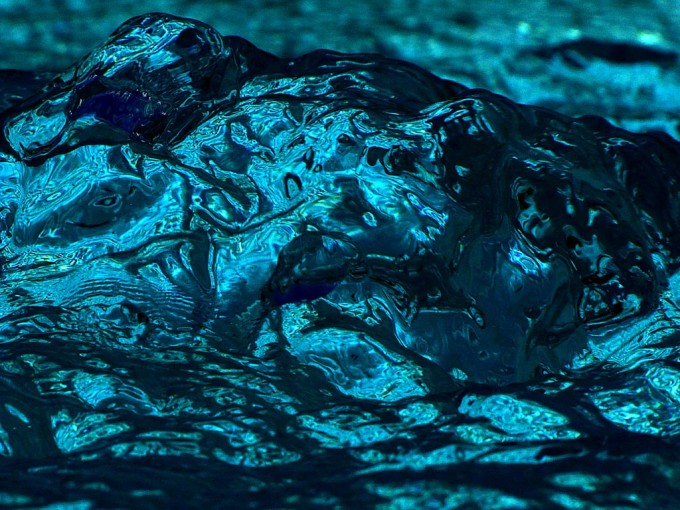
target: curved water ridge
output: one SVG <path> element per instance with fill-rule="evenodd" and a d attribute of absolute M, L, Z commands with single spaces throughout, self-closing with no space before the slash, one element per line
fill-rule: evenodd
<path fill-rule="evenodd" d="M 602 465 L 616 474 L 615 453 L 601 454 L 602 438 L 612 435 L 638 446 L 627 476 L 642 476 L 660 454 L 673 467 L 675 456 L 656 447 L 678 431 L 677 308 L 673 282 L 680 260 L 680 145 L 664 133 L 630 134 L 597 117 L 571 118 L 438 78 L 413 65 L 377 56 L 318 51 L 292 60 L 279 59 L 236 37 L 224 37 L 199 22 L 154 13 L 126 22 L 107 42 L 30 97 L 3 99 L 0 157 L 0 333 L 4 406 L 0 411 L 0 454 L 27 462 L 46 462 L 62 476 L 85 476 L 72 462 L 90 462 L 105 484 L 114 485 L 96 462 L 158 458 L 195 459 L 210 480 L 213 460 L 234 467 L 234 480 L 248 479 L 253 490 L 282 483 L 278 465 L 310 466 L 333 451 L 337 471 L 354 485 L 362 473 L 367 501 L 398 497 L 412 505 L 423 491 L 418 484 L 395 487 L 375 474 L 393 470 L 430 473 L 425 494 L 445 493 L 449 506 L 471 497 L 482 506 L 577 501 L 598 501 L 598 490 L 623 478 L 597 478 Z M 538 492 L 530 497 L 503 482 L 461 493 L 450 488 L 441 467 L 469 463 L 493 473 L 493 465 L 577 461 L 590 455 L 593 472 L 525 474 Z M 325 499 L 342 498 L 328 485 Z M 250 468 L 270 469 L 266 475 L 252 475 Z M 95 498 L 82 482 L 81 497 Z M 415 440 L 410 451 L 398 445 Z M 160 494 L 178 490 L 170 483 Z"/>

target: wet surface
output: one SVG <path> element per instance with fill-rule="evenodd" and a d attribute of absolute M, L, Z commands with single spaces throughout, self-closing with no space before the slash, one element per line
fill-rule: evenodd
<path fill-rule="evenodd" d="M 160 14 L 133 19 L 71 69 L 54 76 L 6 75 L 2 115 L 0 231 L 0 395 L 0 452 L 3 456 L 3 504 L 31 506 L 68 501 L 87 507 L 167 506 L 175 502 L 297 506 L 320 504 L 474 504 L 487 508 L 646 506 L 664 504 L 676 497 L 678 402 L 676 273 L 679 260 L 678 143 L 665 133 L 632 134 L 598 117 L 575 118 L 441 79 L 412 64 L 374 55 L 318 51 L 291 59 L 278 58 L 237 37 L 224 37 L 207 25 Z"/>

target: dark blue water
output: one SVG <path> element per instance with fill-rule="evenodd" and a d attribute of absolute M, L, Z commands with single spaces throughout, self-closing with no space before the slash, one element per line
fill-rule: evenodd
<path fill-rule="evenodd" d="M 0 171 L 0 505 L 21 508 L 353 507 L 412 508 L 668 508 L 680 495 L 680 392 L 678 282 L 680 259 L 680 144 L 663 133 L 631 134 L 597 117 L 572 118 L 438 78 L 415 66 L 375 55 L 347 55 L 323 50 L 290 60 L 279 59 L 236 37 L 222 37 L 205 24 L 159 14 L 132 19 L 75 66 L 56 76 L 12 72 L 2 75 Z"/>

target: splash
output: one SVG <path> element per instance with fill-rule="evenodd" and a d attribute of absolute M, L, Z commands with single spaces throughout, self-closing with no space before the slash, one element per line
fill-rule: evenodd
<path fill-rule="evenodd" d="M 277 58 L 236 37 L 224 37 L 202 23 L 156 13 L 131 20 L 79 63 L 44 82 L 34 76 L 4 93 L 0 153 L 0 335 L 9 379 L 34 378 L 29 394 L 38 401 L 60 393 L 77 403 L 50 410 L 12 402 L 4 415 L 45 424 L 50 439 L 23 446 L 21 427 L 7 436 L 4 449 L 16 457 L 67 455 L 212 457 L 231 465 L 272 466 L 308 459 L 301 445 L 279 445 L 257 414 L 237 420 L 248 409 L 276 408 L 296 423 L 286 426 L 328 447 L 373 444 L 387 430 L 375 424 L 371 441 L 334 421 L 331 426 L 310 410 L 341 402 L 402 406 L 408 426 L 423 426 L 424 398 L 455 393 L 460 406 L 448 416 L 491 419 L 494 428 L 513 434 L 525 429 L 499 410 L 508 405 L 522 415 L 543 412 L 546 429 L 565 429 L 562 439 L 582 436 L 565 428 L 570 420 L 499 393 L 483 398 L 468 389 L 518 384 L 550 384 L 611 362 L 614 350 L 639 345 L 619 366 L 630 366 L 643 347 L 675 336 L 675 302 L 669 282 L 680 264 L 679 145 L 664 133 L 630 134 L 597 117 L 572 118 L 441 79 L 411 64 L 376 56 L 317 51 L 291 60 Z M 152 432 L 126 416 L 194 419 L 186 432 Z M 370 465 L 368 450 L 353 455 Z M 177 368 L 186 376 L 169 384 Z M 140 443 L 125 439 L 138 429 Z M 214 445 L 211 434 L 228 441 Z"/>

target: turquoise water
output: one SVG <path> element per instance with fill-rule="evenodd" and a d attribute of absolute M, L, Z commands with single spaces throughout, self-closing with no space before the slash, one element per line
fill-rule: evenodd
<path fill-rule="evenodd" d="M 72 68 L 55 74 L 4 73 L 0 181 L 0 504 L 10 507 L 110 508 L 362 506 L 392 508 L 632 508 L 670 505 L 677 498 L 679 398 L 677 272 L 679 260 L 678 143 L 665 133 L 631 134 L 597 117 L 573 118 L 439 78 L 412 64 L 374 55 L 322 51 L 282 60 L 237 37 L 223 37 L 203 23 L 158 14 L 132 19 Z"/>

